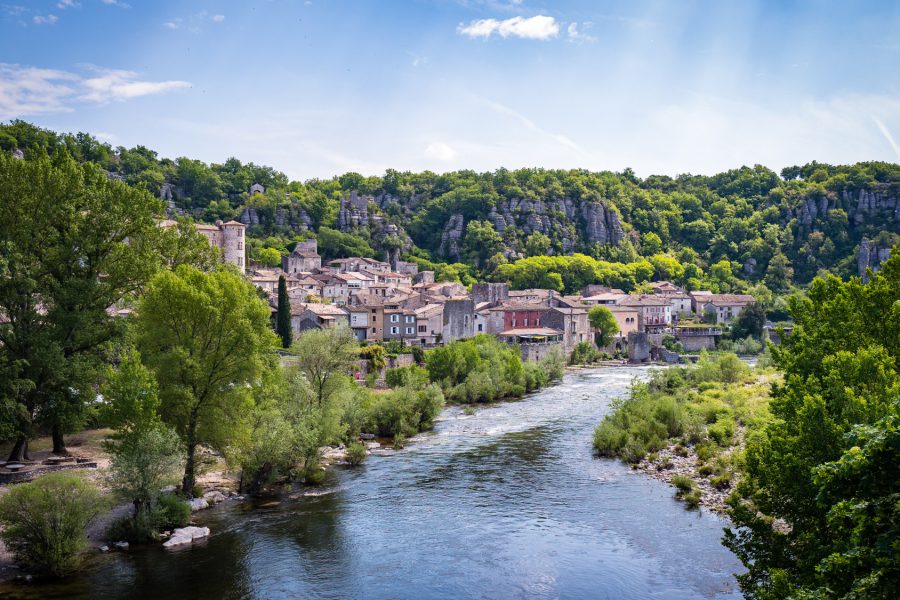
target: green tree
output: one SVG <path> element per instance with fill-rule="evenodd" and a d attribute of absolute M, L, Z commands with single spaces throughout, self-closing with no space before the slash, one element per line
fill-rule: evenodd
<path fill-rule="evenodd" d="M 525 252 L 527 256 L 541 256 L 547 254 L 551 246 L 551 241 L 549 237 L 541 232 L 535 231 L 525 239 Z"/>
<path fill-rule="evenodd" d="M 643 256 L 648 256 L 657 254 L 661 252 L 663 248 L 663 244 L 660 236 L 653 232 L 647 232 L 641 235 L 641 248 Z"/>
<path fill-rule="evenodd" d="M 164 421 L 174 427 L 185 444 L 187 453 L 182 489 L 185 494 L 190 494 L 195 483 L 196 451 L 201 444 L 223 452 L 245 425 L 244 414 L 253 402 L 248 389 L 270 365 L 277 338 L 269 328 L 269 308 L 256 294 L 253 286 L 231 271 L 225 269 L 207 273 L 182 264 L 173 272 L 161 272 L 152 279 L 138 307 L 135 322 L 139 349 L 144 362 L 156 376 L 162 401 L 161 412 Z"/>
<path fill-rule="evenodd" d="M 790 266 L 787 257 L 782 253 L 778 252 L 770 260 L 767 268 L 764 281 L 767 287 L 775 292 L 784 292 L 789 289 L 793 275 L 793 270 Z"/>
<path fill-rule="evenodd" d="M 115 434 L 104 444 L 111 457 L 109 474 L 107 480 L 111 488 L 120 496 L 134 505 L 131 530 L 136 538 L 147 539 L 152 537 L 152 509 L 162 487 L 175 482 L 183 467 L 184 453 L 180 440 L 174 430 L 162 423 L 158 413 L 160 406 L 157 381 L 141 362 L 138 352 L 130 351 L 121 361 L 117 370 L 111 368 L 106 382 L 101 389 L 104 400 L 103 415 L 107 423 L 115 429 Z"/>
<path fill-rule="evenodd" d="M 486 220 L 472 220 L 467 223 L 464 241 L 464 251 L 469 258 L 477 265 L 482 265 L 493 255 L 499 251 L 502 247 L 503 238 L 500 234 L 496 232 L 491 222 Z"/>
<path fill-rule="evenodd" d="M 750 336 L 758 340 L 762 339 L 766 318 L 766 312 L 762 303 L 758 302 L 754 302 L 745 307 L 739 314 L 731 326 L 731 338 L 734 340 L 740 340 Z"/>
<path fill-rule="evenodd" d="M 900 351 L 900 255 L 896 253 L 866 285 L 855 279 L 845 283 L 832 276 L 814 281 L 806 298 L 793 297 L 789 304 L 796 323 L 791 334 L 772 350 L 773 361 L 784 370 L 784 383 L 773 386 L 770 410 L 774 418 L 761 437 L 748 440 L 746 452 L 746 475 L 729 510 L 736 528 L 727 530 L 725 543 L 747 566 L 747 572 L 737 577 L 746 596 L 758 598 L 895 598 L 900 576 L 897 548 L 897 499 L 900 495 L 900 481 L 889 440 L 896 440 L 900 378 L 897 368 Z"/>
<path fill-rule="evenodd" d="M 271 267 L 278 267 L 281 263 L 281 254 L 276 248 L 260 248 L 256 254 L 256 259 L 264 265 Z"/>
<path fill-rule="evenodd" d="M 18 434 L 9 460 L 21 460 L 27 457 L 27 443 L 40 425 L 52 429 L 55 453 L 66 453 L 62 433 L 81 424 L 86 399 L 92 399 L 104 358 L 104 346 L 120 334 L 122 322 L 108 311 L 109 307 L 129 299 L 159 267 L 158 230 L 154 220 L 161 212 L 162 204 L 144 192 L 108 178 L 105 173 L 92 164 L 79 165 L 63 154 L 20 161 L 0 152 L 0 311 L 5 317 L 0 326 L 0 395 L 15 406 L 12 425 Z"/>
<path fill-rule="evenodd" d="M 32 482 L 11 487 L 0 499 L 0 537 L 18 561 L 42 574 L 60 577 L 73 573 L 79 567 L 82 551 L 87 546 L 86 527 L 103 509 L 104 505 L 98 488 L 80 476 L 68 473 L 54 473 L 43 476 Z"/>
<path fill-rule="evenodd" d="M 288 348 L 292 345 L 293 333 L 291 319 L 291 306 L 284 275 L 280 275 L 278 283 L 278 296 L 277 305 L 276 328 L 278 334 L 281 339 L 283 348 Z"/>
<path fill-rule="evenodd" d="M 307 330 L 296 341 L 291 349 L 295 357 L 294 363 L 312 387 L 314 397 L 318 405 L 324 405 L 329 396 L 342 384 L 341 380 L 349 374 L 359 356 L 358 344 L 348 326 L 330 328 Z"/>
<path fill-rule="evenodd" d="M 599 348 L 603 348 L 608 346 L 612 343 L 614 335 L 619 332 L 619 326 L 614 316 L 608 307 L 600 305 L 595 305 L 589 309 L 588 314 L 589 321 L 592 327 L 595 331 L 595 342 Z"/>

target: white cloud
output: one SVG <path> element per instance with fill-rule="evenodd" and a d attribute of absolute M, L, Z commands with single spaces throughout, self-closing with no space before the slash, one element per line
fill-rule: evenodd
<path fill-rule="evenodd" d="M 63 10 L 69 8 L 75 8 L 80 7 L 80 3 L 74 0 L 62 0 L 56 4 L 58 9 Z"/>
<path fill-rule="evenodd" d="M 86 92 L 77 98 L 80 100 L 102 104 L 114 101 L 118 101 L 180 89 L 190 88 L 190 83 L 185 81 L 173 81 L 151 82 L 138 80 L 135 72 L 123 70 L 95 69 L 99 75 L 81 80 L 81 85 Z"/>
<path fill-rule="evenodd" d="M 141 80 L 136 72 L 91 67 L 92 75 L 86 77 L 72 72 L 50 69 L 43 69 L 12 64 L 0 63 L 0 120 L 51 113 L 70 112 L 80 103 L 104 104 L 191 87 L 190 83 L 183 81 L 165 81 L 155 82 Z"/>
<path fill-rule="evenodd" d="M 210 15 L 207 11 L 202 11 L 187 17 L 179 17 L 173 18 L 168 21 L 163 22 L 164 27 L 174 30 L 184 30 L 194 33 L 198 33 L 203 30 L 203 26 L 209 22 L 217 23 L 221 23 L 225 20 L 225 16 L 221 14 Z"/>
<path fill-rule="evenodd" d="M 569 41 L 579 43 L 592 43 L 597 41 L 596 37 L 585 32 L 593 26 L 592 22 L 587 21 L 582 23 L 581 22 L 582 30 L 578 31 L 579 23 L 575 22 L 570 23 L 567 28 L 567 33 Z"/>
<path fill-rule="evenodd" d="M 35 15 L 32 20 L 34 24 L 38 25 L 53 24 L 58 21 L 58 17 L 53 14 L 49 14 L 45 16 Z"/>
<path fill-rule="evenodd" d="M 424 151 L 424 156 L 427 158 L 445 162 L 453 160 L 456 156 L 456 151 L 448 145 L 442 142 L 433 142 L 426 147 Z"/>
<path fill-rule="evenodd" d="M 130 5 L 126 3 L 121 0 L 101 0 L 104 4 L 112 6 L 117 6 L 121 8 L 130 8 Z"/>
<path fill-rule="evenodd" d="M 420 56 L 416 54 L 411 52 L 406 52 L 412 59 L 411 63 L 413 67 L 417 67 L 427 65 L 429 61 L 428 57 L 424 56 Z"/>
<path fill-rule="evenodd" d="M 467 37 L 488 39 L 495 34 L 503 38 L 514 37 L 525 39 L 544 40 L 555 38 L 559 32 L 559 25 L 553 16 L 538 15 L 528 18 L 518 16 L 503 20 L 485 19 L 475 20 L 466 25 L 460 24 L 457 29 L 458 33 Z"/>

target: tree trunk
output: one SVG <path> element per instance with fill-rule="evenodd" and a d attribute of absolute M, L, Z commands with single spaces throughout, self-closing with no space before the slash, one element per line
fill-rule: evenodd
<path fill-rule="evenodd" d="M 16 463 L 30 460 L 30 456 L 28 450 L 29 441 L 27 437 L 20 437 L 15 442 L 11 452 L 7 460 L 8 463 Z"/>
<path fill-rule="evenodd" d="M 59 425 L 54 425 L 52 428 L 52 435 L 53 447 L 52 454 L 62 456 L 68 456 L 68 451 L 65 445 L 63 434 Z"/>
<path fill-rule="evenodd" d="M 197 417 L 198 408 L 196 407 L 191 410 L 186 436 L 187 456 L 185 466 L 185 470 L 182 485 L 182 493 L 189 498 L 193 497 L 192 492 L 195 482 L 195 458 L 197 442 L 196 441 Z"/>
<path fill-rule="evenodd" d="M 182 484 L 182 493 L 191 498 L 193 497 L 192 492 L 195 481 L 195 477 L 194 473 L 195 469 L 195 459 L 196 445 L 190 444 L 187 448 L 187 458 L 185 466 L 185 471 Z"/>

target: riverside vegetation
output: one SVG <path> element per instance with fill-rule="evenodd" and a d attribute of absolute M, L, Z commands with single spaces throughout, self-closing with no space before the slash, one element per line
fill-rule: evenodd
<path fill-rule="evenodd" d="M 0 329 L 0 440 L 12 442 L 11 460 L 29 459 L 29 441 L 40 433 L 52 433 L 55 451 L 65 453 L 64 435 L 87 427 L 110 426 L 114 432 L 104 445 L 111 463 L 103 482 L 112 499 L 131 504 L 131 512 L 111 525 L 110 537 L 135 542 L 157 541 L 161 531 L 186 524 L 190 514 L 185 499 L 202 495 L 196 479 L 210 459 L 221 459 L 240 475 L 240 489 L 250 495 L 264 494 L 274 485 L 298 480 L 313 485 L 323 480 L 322 448 L 347 443 L 349 463 L 358 465 L 366 455 L 356 442 L 362 431 L 393 439 L 398 448 L 409 437 L 432 426 L 447 397 L 452 401 L 483 402 L 519 396 L 561 377 L 563 362 L 560 356 L 524 366 L 517 351 L 486 335 L 415 355 L 423 365 L 388 372 L 392 390 L 370 390 L 350 377 L 361 359 L 376 368 L 383 367 L 387 349 L 379 344 L 361 348 L 347 327 L 308 331 L 291 342 L 282 365 L 276 350 L 286 342 L 270 329 L 269 309 L 251 284 L 229 266 L 221 263 L 204 238 L 191 227 L 160 229 L 154 220 L 162 216 L 163 203 L 145 192 L 109 178 L 92 163 L 79 164 L 64 153 L 23 161 L 0 151 L 0 234 L 0 310 L 5 317 Z M 16 487 L 0 499 L 2 538 L 19 560 L 40 574 L 62 575 L 76 569 L 86 527 L 102 509 L 101 492 L 94 482 L 70 474 L 46 476 Z M 109 306 L 130 308 L 131 317 L 113 316 Z M 160 491 L 177 482 L 176 494 Z"/>
<path fill-rule="evenodd" d="M 737 578 L 747 598 L 774 599 L 792 598 L 895 599 L 900 586 L 900 370 L 900 255 L 896 246 L 894 255 L 865 283 L 855 277 L 846 282 L 832 276 L 815 279 L 806 298 L 793 298 L 789 306 L 796 325 L 780 346 L 771 347 L 771 363 L 779 372 L 774 377 L 767 369 L 753 373 L 733 356 L 703 357 L 697 367 L 669 369 L 655 374 L 647 384 L 636 384 L 631 394 L 596 428 L 594 444 L 600 454 L 637 462 L 657 451 L 696 456 L 699 467 L 688 476 L 670 478 L 680 497 L 692 505 L 700 502 L 697 481 L 733 490 L 726 502 L 733 525 L 725 530 L 724 544 L 743 562 L 748 571 Z"/>

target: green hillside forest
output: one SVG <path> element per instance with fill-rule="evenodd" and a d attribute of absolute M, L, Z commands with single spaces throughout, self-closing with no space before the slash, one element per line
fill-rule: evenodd
<path fill-rule="evenodd" d="M 324 259 L 358 255 L 418 262 L 421 268 L 435 270 L 439 279 L 470 283 L 476 280 L 509 281 L 515 288 L 545 287 L 572 294 L 588 283 L 602 283 L 632 291 L 648 280 L 669 279 L 691 289 L 703 288 L 721 292 L 750 291 L 762 299 L 808 284 L 817 274 L 860 275 L 885 260 L 900 231 L 900 165 L 881 162 L 834 165 L 815 163 L 785 168 L 779 174 L 763 166 L 744 166 L 711 176 L 690 175 L 637 177 L 633 172 L 534 169 L 411 173 L 389 170 L 379 177 L 347 173 L 325 180 L 292 181 L 278 170 L 230 158 L 215 165 L 184 157 L 168 159 L 145 147 L 113 147 L 88 134 L 57 134 L 21 120 L 0 125 L 0 149 L 21 154 L 67 152 L 80 161 L 94 161 L 110 174 L 167 201 L 169 215 L 207 222 L 235 219 L 248 225 L 248 258 L 274 267 L 299 239 L 316 237 Z"/>

